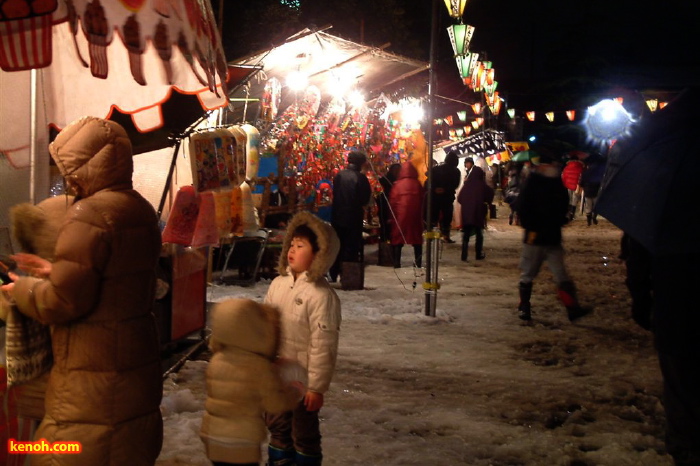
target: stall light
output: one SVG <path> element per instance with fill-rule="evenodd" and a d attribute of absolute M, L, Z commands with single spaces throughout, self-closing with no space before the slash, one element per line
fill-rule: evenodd
<path fill-rule="evenodd" d="M 448 27 L 447 29 L 450 40 L 455 56 L 467 54 L 469 45 L 474 33 L 475 27 L 465 24 L 456 24 Z"/>
<path fill-rule="evenodd" d="M 299 91 L 305 89 L 308 84 L 308 76 L 300 71 L 293 71 L 286 77 L 286 83 L 289 88 L 295 91 Z"/>
<path fill-rule="evenodd" d="M 647 98 L 646 103 L 648 107 L 651 112 L 655 112 L 658 108 L 658 107 L 659 104 L 658 99 L 648 99 Z"/>
<path fill-rule="evenodd" d="M 554 120 L 554 112 L 546 112 L 545 115 L 547 119 L 551 122 L 555 121 Z"/>
<path fill-rule="evenodd" d="M 511 118 L 511 119 L 515 117 L 515 114 L 516 110 L 512 108 L 509 108 L 507 111 L 508 116 Z"/>
<path fill-rule="evenodd" d="M 424 112 L 420 105 L 416 104 L 405 106 L 402 112 L 402 116 L 405 123 L 410 124 L 416 124 L 422 120 L 424 116 Z"/>
<path fill-rule="evenodd" d="M 466 120 L 466 111 L 462 110 L 463 111 L 458 111 L 456 112 L 458 117 L 461 122 L 465 122 Z"/>
<path fill-rule="evenodd" d="M 365 104 L 365 100 L 364 96 L 360 91 L 356 90 L 354 91 L 353 91 L 349 94 L 347 99 L 352 109 L 353 108 L 358 108 Z"/>
<path fill-rule="evenodd" d="M 576 111 L 574 110 L 568 110 L 567 112 L 566 110 L 566 115 L 569 121 L 574 121 Z"/>
<path fill-rule="evenodd" d="M 535 118 L 535 111 L 528 111 L 525 113 L 528 120 L 532 122 L 534 122 Z"/>
<path fill-rule="evenodd" d="M 451 17 L 457 19 L 461 19 L 467 2 L 467 0 L 445 0 L 445 4 Z"/>

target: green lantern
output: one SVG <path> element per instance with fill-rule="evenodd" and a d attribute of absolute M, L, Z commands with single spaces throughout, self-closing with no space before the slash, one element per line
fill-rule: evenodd
<path fill-rule="evenodd" d="M 473 26 L 462 24 L 456 24 L 448 27 L 447 29 L 450 40 L 455 56 L 466 54 L 475 29 Z"/>
<path fill-rule="evenodd" d="M 455 57 L 460 75 L 464 80 L 471 79 L 473 70 L 478 60 L 478 53 L 468 53 L 463 55 L 458 55 Z"/>

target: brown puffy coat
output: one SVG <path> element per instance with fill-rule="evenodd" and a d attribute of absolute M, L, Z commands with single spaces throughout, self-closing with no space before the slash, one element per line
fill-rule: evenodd
<path fill-rule="evenodd" d="M 120 465 L 153 465 L 162 445 L 162 420 L 159 409 L 162 392 L 162 383 L 157 332 L 152 310 L 155 287 L 155 269 L 160 249 L 160 235 L 153 207 L 132 188 L 131 178 L 133 167 L 131 145 L 123 128 L 116 123 L 87 116 L 67 126 L 50 146 L 50 151 L 63 176 L 79 188 L 80 197 L 68 211 L 58 236 L 51 273 L 47 280 L 23 278 L 16 282 L 14 294 L 19 309 L 30 317 L 52 326 L 52 341 L 54 360 L 46 396 L 46 414 L 34 438 L 50 441 L 79 441 L 83 451 L 77 455 L 35 455 L 33 464 Z"/>
<path fill-rule="evenodd" d="M 207 389 L 206 412 L 203 418 L 200 435 L 205 444 L 209 459 L 213 461 L 256 463 L 260 461 L 260 444 L 268 437 L 262 412 L 279 413 L 293 409 L 300 399 L 299 392 L 283 384 L 274 363 L 280 341 L 280 317 L 277 309 L 246 299 L 230 299 L 217 304 L 212 313 L 210 346 L 213 355 L 207 368 Z"/>

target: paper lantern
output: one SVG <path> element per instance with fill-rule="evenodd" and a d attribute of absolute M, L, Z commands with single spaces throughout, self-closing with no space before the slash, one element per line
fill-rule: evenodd
<path fill-rule="evenodd" d="M 467 0 L 445 0 L 445 4 L 451 17 L 456 19 L 460 19 L 462 17 L 465 6 L 466 6 Z"/>
<path fill-rule="evenodd" d="M 471 107 L 475 114 L 480 114 L 482 109 L 481 103 L 477 102 L 471 105 Z"/>
<path fill-rule="evenodd" d="M 663 109 L 668 103 L 669 102 L 660 102 L 659 105 L 659 109 Z"/>
<path fill-rule="evenodd" d="M 507 113 L 510 118 L 514 118 L 515 114 L 515 109 L 511 108 L 507 110 Z"/>
<path fill-rule="evenodd" d="M 447 29 L 450 40 L 455 56 L 467 54 L 469 45 L 474 33 L 475 27 L 465 24 L 450 25 Z"/>
<path fill-rule="evenodd" d="M 568 110 L 567 112 L 566 110 L 566 115 L 569 120 L 570 121 L 574 121 L 575 117 L 575 110 Z"/>
<path fill-rule="evenodd" d="M 480 124 L 476 121 L 472 121 L 471 123 L 473 128 L 476 129 L 478 129 L 479 125 Z"/>
<path fill-rule="evenodd" d="M 526 114 L 527 119 L 532 122 L 535 120 L 535 111 L 527 111 Z"/>
<path fill-rule="evenodd" d="M 554 120 L 554 112 L 546 112 L 545 115 L 547 119 L 551 122 L 555 121 Z"/>
<path fill-rule="evenodd" d="M 472 74 L 475 67 L 478 62 L 478 54 L 474 53 L 468 53 L 463 55 L 457 55 L 455 58 L 460 75 L 463 79 L 472 78 Z"/>
<path fill-rule="evenodd" d="M 647 98 L 646 103 L 649 108 L 651 112 L 655 112 L 658 109 L 659 103 L 657 99 L 648 99 Z"/>
<path fill-rule="evenodd" d="M 461 122 L 465 122 L 466 120 L 466 111 L 462 110 L 464 111 L 458 111 L 456 112 L 458 117 Z"/>
<path fill-rule="evenodd" d="M 483 117 L 479 117 L 475 119 L 477 126 L 479 126 L 483 125 L 484 121 L 484 119 Z"/>
<path fill-rule="evenodd" d="M 456 133 L 457 137 L 462 138 L 464 134 L 464 130 L 462 128 L 458 128 L 457 130 L 456 128 Z"/>

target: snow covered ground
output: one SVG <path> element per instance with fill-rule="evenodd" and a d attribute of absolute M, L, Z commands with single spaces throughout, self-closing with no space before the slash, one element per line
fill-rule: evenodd
<path fill-rule="evenodd" d="M 441 254 L 436 318 L 426 317 L 422 274 L 409 267 L 398 269 L 368 265 L 364 291 L 339 291 L 343 314 L 338 367 L 321 415 L 325 465 L 672 465 L 663 444 L 664 418 L 661 400 L 661 378 L 650 334 L 637 327 L 629 317 L 630 300 L 624 284 L 624 265 L 618 260 L 620 231 L 604 219 L 589 228 L 580 217 L 564 229 L 568 268 L 578 288 L 582 304 L 594 306 L 594 313 L 571 325 L 557 300 L 550 272 L 545 267 L 535 283 L 533 294 L 533 322 L 522 323 L 516 316 L 519 253 L 522 229 L 507 224 L 507 207 L 501 207 L 497 220 L 491 220 L 485 239 L 486 261 L 459 261 L 460 244 L 445 244 Z M 198 433 L 203 408 L 205 360 L 189 362 L 164 384 L 165 442 L 157 465 L 208 465 Z M 270 282 L 260 282 L 254 287 L 211 286 L 208 300 L 216 302 L 233 296 L 262 300 Z M 366 263 L 376 265 L 377 245 L 366 248 Z M 409 263 L 413 248 L 405 247 L 402 264 Z"/>

